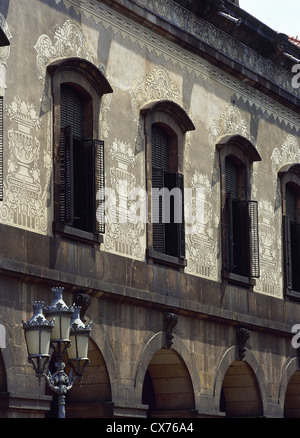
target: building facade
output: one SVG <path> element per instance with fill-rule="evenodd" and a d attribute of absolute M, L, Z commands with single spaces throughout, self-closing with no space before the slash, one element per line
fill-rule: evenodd
<path fill-rule="evenodd" d="M 75 384 L 67 398 L 67 417 L 300 417 L 300 374 L 297 342 L 292 343 L 293 327 L 300 322 L 299 234 L 300 170 L 300 126 L 298 69 L 300 50 L 287 36 L 267 27 L 230 0 L 115 0 L 1 0 L 0 21 L 3 37 L 0 53 L 1 138 L 0 143 L 0 322 L 6 329 L 6 345 L 0 356 L 0 417 L 55 417 L 56 399 L 43 380 L 40 386 L 28 362 L 22 322 L 30 318 L 33 301 L 52 302 L 51 287 L 63 287 L 65 303 L 87 303 L 84 318 L 93 322 L 89 350 L 89 362 L 81 385 Z"/>

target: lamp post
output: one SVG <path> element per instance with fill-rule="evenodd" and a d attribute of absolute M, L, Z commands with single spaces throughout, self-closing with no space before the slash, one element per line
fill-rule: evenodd
<path fill-rule="evenodd" d="M 54 392 L 58 394 L 58 418 L 65 418 L 65 394 L 71 389 L 77 377 L 81 381 L 84 370 L 89 361 L 87 356 L 89 335 L 91 330 L 91 324 L 85 326 L 79 317 L 80 307 L 68 307 L 64 302 L 62 296 L 64 288 L 58 288 L 51 288 L 54 295 L 54 299 L 50 306 L 46 307 L 43 301 L 37 301 L 33 303 L 34 314 L 30 320 L 26 322 L 23 321 L 23 326 L 28 353 L 28 360 L 32 365 L 39 380 L 44 376 L 49 386 Z M 55 359 L 56 372 L 52 374 L 49 370 L 45 372 L 48 363 L 50 358 L 50 347 L 52 348 Z M 63 361 L 63 356 L 69 349 L 68 359 L 72 369 L 69 376 L 65 373 L 65 365 Z M 75 376 L 72 375 L 72 370 L 75 370 Z"/>

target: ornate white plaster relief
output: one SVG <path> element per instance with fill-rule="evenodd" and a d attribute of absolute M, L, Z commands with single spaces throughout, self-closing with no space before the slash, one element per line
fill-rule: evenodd
<path fill-rule="evenodd" d="M 187 266 L 187 272 L 216 280 L 218 280 L 218 263 L 217 259 L 218 247 L 218 240 L 217 235 L 219 216 L 214 214 L 213 203 L 213 197 L 212 188 L 208 177 L 196 171 L 193 176 L 189 179 L 189 188 L 192 189 L 192 204 L 189 208 L 189 212 L 185 211 L 186 221 L 185 220 L 186 234 Z"/>
<path fill-rule="evenodd" d="M 8 130 L 8 148 L 7 173 L 4 183 L 4 197 L 0 209 L 0 216 L 3 221 L 26 228 L 35 230 L 39 232 L 45 233 L 48 227 L 47 220 L 46 203 L 49 190 L 50 173 L 52 166 L 52 161 L 50 151 L 46 149 L 42 158 L 45 175 L 42 179 L 46 181 L 42 187 L 41 178 L 41 153 L 40 142 L 35 134 L 43 126 L 33 105 L 25 102 L 15 97 L 12 103 L 4 109 L 12 124 L 12 128 Z"/>
<path fill-rule="evenodd" d="M 163 68 L 157 65 L 153 70 L 147 73 L 143 81 L 137 80 L 133 81 L 131 93 L 132 101 L 132 107 L 135 121 L 139 122 L 141 108 L 148 102 L 155 101 L 169 100 L 179 104 L 181 104 L 181 93 L 177 85 L 172 81 L 168 72 Z"/>
<path fill-rule="evenodd" d="M 39 74 L 39 78 L 43 84 L 43 90 L 41 99 L 42 103 L 41 108 L 44 113 L 48 112 L 51 107 L 51 103 L 50 99 L 51 94 L 49 91 L 51 81 L 47 81 L 46 72 L 47 66 L 54 60 L 75 57 L 82 58 L 91 62 L 98 67 L 101 72 L 106 76 L 105 66 L 97 61 L 97 56 L 91 50 L 86 47 L 88 40 L 81 26 L 77 23 L 71 20 L 67 20 L 62 26 L 56 25 L 53 29 L 53 41 L 48 35 L 44 34 L 39 37 L 37 42 L 34 47 L 37 53 L 36 61 Z M 101 113 L 101 122 L 102 138 L 106 138 L 109 130 L 106 119 L 108 108 L 111 101 L 111 96 L 104 95 L 101 101 L 102 110 Z"/>
<path fill-rule="evenodd" d="M 299 129 L 300 125 L 300 116 L 269 98 L 258 91 L 238 80 L 187 50 L 181 48 L 150 30 L 122 15 L 105 4 L 89 0 L 62 0 L 67 8 L 74 7 L 79 13 L 83 13 L 87 19 L 92 18 L 97 25 L 102 25 L 105 30 L 111 29 L 115 33 L 137 45 L 142 49 L 147 49 L 148 53 L 163 57 L 166 62 L 179 66 L 182 71 L 186 70 L 197 77 L 201 77 L 205 80 L 215 80 L 234 92 L 238 98 L 240 98 L 276 119 Z M 213 26 L 209 25 L 204 26 L 201 19 L 198 24 L 183 8 L 178 6 L 183 12 L 179 14 L 175 13 L 172 9 L 170 1 L 165 2 L 157 0 L 151 3 L 147 1 L 146 9 L 155 8 L 156 14 L 159 9 L 166 8 L 175 20 L 182 20 L 182 16 L 189 29 L 195 27 L 196 34 L 204 32 L 203 36 L 212 43 L 220 44 L 234 56 L 238 56 L 238 61 L 241 62 L 240 54 L 242 54 L 243 60 L 252 64 L 254 59 L 244 47 L 235 47 L 236 42 L 220 31 L 221 41 L 217 37 Z M 280 84 L 288 86 L 289 80 L 284 81 L 284 77 L 271 69 L 271 74 L 278 78 Z M 261 74 L 265 77 L 266 66 L 260 64 L 260 59 L 257 65 Z M 138 0 L 144 6 L 146 0 Z"/>
<path fill-rule="evenodd" d="M 275 175 L 277 181 L 277 175 L 278 171 L 284 164 L 295 163 L 300 163 L 300 149 L 299 144 L 295 136 L 289 134 L 279 148 L 278 147 L 274 148 L 270 158 L 271 159 L 273 171 Z"/>
<path fill-rule="evenodd" d="M 114 201 L 115 203 L 111 211 L 106 212 L 107 223 L 106 224 L 106 232 L 104 238 L 104 246 L 106 250 L 126 256 L 129 256 L 136 259 L 144 259 L 145 251 L 145 222 L 141 221 L 136 221 L 136 211 L 134 210 L 137 200 L 135 195 L 131 201 L 130 196 L 135 190 L 137 195 L 137 190 L 136 177 L 133 172 L 136 166 L 140 164 L 138 159 L 130 145 L 119 140 L 115 139 L 112 145 L 107 151 L 115 164 L 110 166 L 109 185 L 107 180 L 105 186 L 113 192 L 108 191 L 109 196 L 115 196 Z M 146 199 L 142 199 L 140 203 L 141 207 L 145 204 Z M 110 198 L 109 202 L 113 201 Z"/>
<path fill-rule="evenodd" d="M 276 215 L 273 203 L 267 200 L 261 199 L 258 206 L 259 210 L 259 245 L 260 267 L 260 276 L 256 281 L 256 286 L 254 287 L 254 291 L 279 298 L 283 297 L 281 260 L 282 258 L 282 246 L 280 228 L 280 221 L 276 221 Z"/>

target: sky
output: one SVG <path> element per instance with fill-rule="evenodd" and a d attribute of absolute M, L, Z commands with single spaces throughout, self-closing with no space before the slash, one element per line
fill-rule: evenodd
<path fill-rule="evenodd" d="M 298 36 L 300 40 L 300 0 L 239 0 L 240 7 L 261 21 L 265 24 L 278 32 L 287 34 L 289 36 L 294 37 Z"/>

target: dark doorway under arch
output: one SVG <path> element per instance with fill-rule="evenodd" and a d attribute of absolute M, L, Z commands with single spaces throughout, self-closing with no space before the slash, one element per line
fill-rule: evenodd
<path fill-rule="evenodd" d="M 150 362 L 147 369 L 144 380 L 142 398 L 142 403 L 149 406 L 148 413 L 148 417 L 190 417 L 195 415 L 195 404 L 193 387 L 189 372 L 181 356 L 172 349 L 160 349 L 155 353 Z"/>
<path fill-rule="evenodd" d="M 300 418 L 300 371 L 296 371 L 291 377 L 287 386 L 285 398 L 284 411 L 284 416 L 287 418 Z"/>
<path fill-rule="evenodd" d="M 237 360 L 230 365 L 224 377 L 220 401 L 220 411 L 225 412 L 227 417 L 240 417 L 244 418 L 249 417 L 259 417 L 263 416 L 263 406 L 259 387 L 257 379 L 251 367 L 246 362 Z"/>
<path fill-rule="evenodd" d="M 112 401 L 111 388 L 108 371 L 103 357 L 100 351 L 94 342 L 90 338 L 89 342 L 88 355 L 90 362 L 85 369 L 82 382 L 75 381 L 73 386 L 66 396 L 66 418 L 96 418 L 111 417 L 113 412 L 113 406 Z M 57 412 L 58 408 L 57 401 L 57 397 L 51 389 L 46 386 L 46 394 L 53 396 L 53 400 L 50 412 L 45 416 L 54 418 L 57 417 Z M 49 368 L 52 373 L 55 371 L 54 363 L 56 358 L 52 357 Z M 69 375 L 70 369 L 67 365 L 65 372 Z M 66 355 L 63 360 L 67 364 L 68 360 Z"/>

